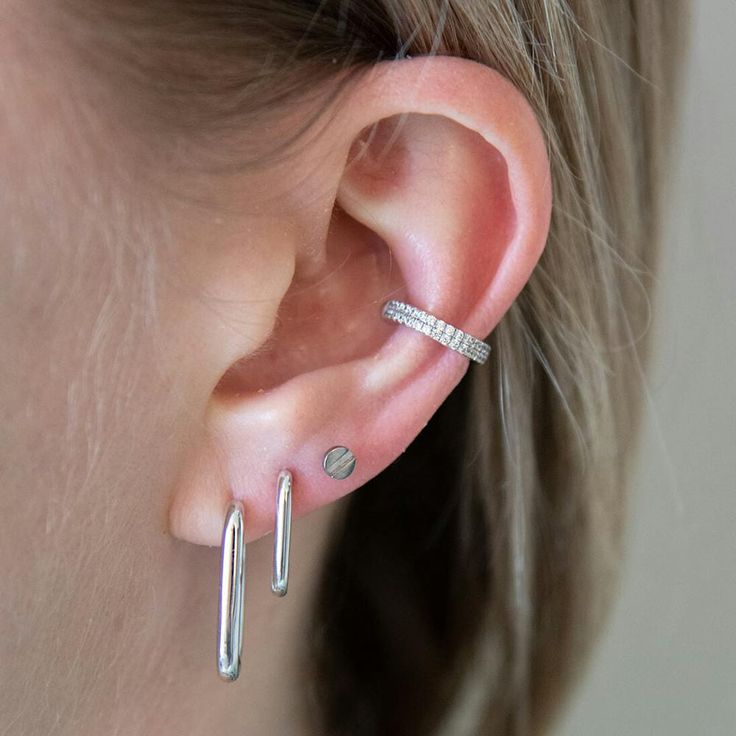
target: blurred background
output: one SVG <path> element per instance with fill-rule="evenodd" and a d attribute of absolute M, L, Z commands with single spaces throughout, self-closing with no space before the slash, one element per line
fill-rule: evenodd
<path fill-rule="evenodd" d="M 655 352 L 650 379 L 650 394 L 638 468 L 633 476 L 627 558 L 618 602 L 589 671 L 558 731 L 559 736 L 736 736 L 736 0 L 694 0 L 693 28 L 674 178 L 670 192 L 670 212 L 663 245 L 660 293 L 656 299 Z"/>

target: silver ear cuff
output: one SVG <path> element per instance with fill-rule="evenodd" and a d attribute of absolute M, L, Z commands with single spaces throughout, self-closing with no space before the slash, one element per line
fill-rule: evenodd
<path fill-rule="evenodd" d="M 336 480 L 341 480 L 346 478 L 353 473 L 356 463 L 356 459 L 353 453 L 348 448 L 341 446 L 335 446 L 328 450 L 324 456 L 322 465 L 325 472 L 328 476 Z"/>
<path fill-rule="evenodd" d="M 390 300 L 383 305 L 382 316 L 389 320 L 416 330 L 445 346 L 480 364 L 486 363 L 492 348 L 489 344 L 438 318 L 423 310 L 403 302 L 395 300 Z"/>

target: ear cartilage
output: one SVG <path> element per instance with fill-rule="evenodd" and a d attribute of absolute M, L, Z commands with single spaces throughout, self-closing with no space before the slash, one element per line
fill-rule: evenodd
<path fill-rule="evenodd" d="M 492 349 L 489 344 L 438 318 L 423 310 L 403 302 L 395 300 L 390 300 L 383 305 L 382 316 L 389 320 L 416 330 L 446 347 L 452 349 L 472 361 L 482 364 L 486 362 Z"/>
<path fill-rule="evenodd" d="M 244 541 L 244 514 L 242 502 L 233 501 L 227 509 L 222 537 L 221 558 L 221 576 L 219 594 L 218 633 L 218 644 L 217 657 L 219 676 L 226 681 L 235 681 L 239 675 L 242 651 L 246 553 Z"/>
<path fill-rule="evenodd" d="M 282 470 L 279 474 L 277 482 L 277 489 L 274 542 L 273 564 L 271 586 L 272 592 L 281 597 L 286 595 L 288 587 L 290 541 L 291 533 L 292 499 L 292 474 L 287 470 Z"/>
<path fill-rule="evenodd" d="M 326 474 L 333 479 L 340 480 L 347 478 L 354 470 L 356 463 L 356 459 L 354 455 L 348 448 L 341 446 L 337 446 L 328 450 L 323 459 L 323 468 Z"/>

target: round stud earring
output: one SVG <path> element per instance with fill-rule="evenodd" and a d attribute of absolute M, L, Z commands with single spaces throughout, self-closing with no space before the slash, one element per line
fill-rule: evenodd
<path fill-rule="evenodd" d="M 356 459 L 354 455 L 348 448 L 341 446 L 337 446 L 328 450 L 324 456 L 322 465 L 325 472 L 328 476 L 334 479 L 339 480 L 347 478 L 354 470 L 356 463 Z"/>

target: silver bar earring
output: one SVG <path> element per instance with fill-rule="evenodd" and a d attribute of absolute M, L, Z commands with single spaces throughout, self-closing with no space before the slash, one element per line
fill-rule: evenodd
<path fill-rule="evenodd" d="M 276 506 L 274 541 L 273 568 L 271 586 L 273 593 L 279 596 L 286 596 L 288 585 L 289 563 L 292 505 L 292 474 L 287 470 L 282 470 L 278 476 Z"/>
<path fill-rule="evenodd" d="M 235 681 L 239 675 L 242 651 L 246 551 L 244 541 L 244 512 L 242 503 L 234 500 L 228 508 L 223 529 L 221 553 L 221 574 L 218 625 L 218 648 L 217 655 L 219 676 L 226 681 Z"/>

